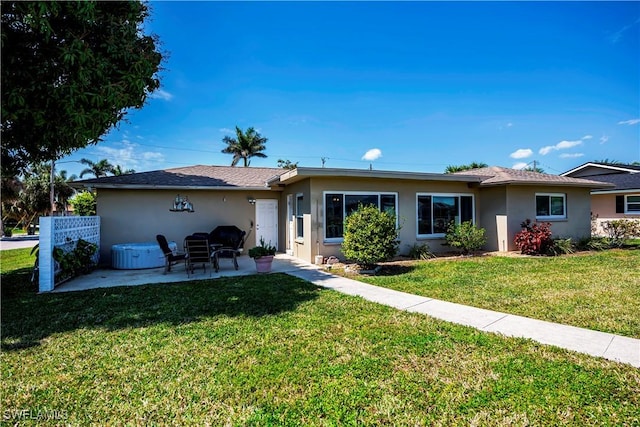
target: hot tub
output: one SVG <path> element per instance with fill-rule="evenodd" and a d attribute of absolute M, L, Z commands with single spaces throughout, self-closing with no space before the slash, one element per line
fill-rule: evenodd
<path fill-rule="evenodd" d="M 127 243 L 112 245 L 111 250 L 112 267 L 115 269 L 144 269 L 162 267 L 165 265 L 165 257 L 158 243 L 156 242 L 142 242 L 138 243 Z M 169 242 L 169 246 L 174 252 L 177 248 L 176 242 Z"/>

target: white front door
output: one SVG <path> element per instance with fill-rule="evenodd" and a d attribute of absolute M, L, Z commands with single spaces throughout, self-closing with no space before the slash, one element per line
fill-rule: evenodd
<path fill-rule="evenodd" d="M 266 243 L 278 247 L 278 201 L 270 199 L 258 199 L 255 204 L 256 214 L 256 244 L 259 244 L 261 238 L 263 238 Z"/>

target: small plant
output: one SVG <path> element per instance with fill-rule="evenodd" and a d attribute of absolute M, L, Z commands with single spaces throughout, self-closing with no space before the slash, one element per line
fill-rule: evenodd
<path fill-rule="evenodd" d="M 82 274 L 89 273 L 95 266 L 94 256 L 97 251 L 98 247 L 94 244 L 79 238 L 74 249 L 70 251 L 66 251 L 60 247 L 55 247 L 53 251 L 53 259 L 58 263 L 60 270 L 56 277 L 56 281 L 64 280 Z"/>
<path fill-rule="evenodd" d="M 640 220 L 622 219 L 614 220 L 606 221 L 602 222 L 602 228 L 611 240 L 612 246 L 620 247 L 623 245 L 625 240 L 640 236 Z"/>
<path fill-rule="evenodd" d="M 460 249 L 464 255 L 480 250 L 486 242 L 485 229 L 476 227 L 471 221 L 466 221 L 459 224 L 451 223 L 448 228 L 445 237 L 445 239 L 448 245 L 454 248 Z"/>
<path fill-rule="evenodd" d="M 12 237 L 13 233 L 12 229 L 9 227 L 5 227 L 3 231 L 3 233 L 5 237 Z"/>
<path fill-rule="evenodd" d="M 522 230 L 516 234 L 514 242 L 520 250 L 522 254 L 531 255 L 542 255 L 548 253 L 549 250 L 553 243 L 551 228 L 551 224 L 547 222 L 539 223 L 537 222 L 532 224 L 531 220 L 528 219 L 521 223 Z"/>
<path fill-rule="evenodd" d="M 409 247 L 408 257 L 413 259 L 420 260 L 426 260 L 431 259 L 437 256 L 431 252 L 429 245 L 425 243 L 423 244 L 417 244 L 417 243 Z"/>
<path fill-rule="evenodd" d="M 555 256 L 562 255 L 571 254 L 575 253 L 574 245 L 571 238 L 564 239 L 555 239 L 549 249 L 549 255 Z"/>
<path fill-rule="evenodd" d="M 360 266 L 366 269 L 373 267 L 379 262 L 389 259 L 396 255 L 399 244 L 395 216 L 390 213 L 380 211 L 378 207 L 371 205 L 365 206 L 361 204 L 356 211 L 352 213 L 346 218 L 344 226 L 344 239 L 342 245 L 342 251 L 346 258 L 355 262 Z"/>
<path fill-rule="evenodd" d="M 276 247 L 271 245 L 271 241 L 269 244 L 266 244 L 263 237 L 260 237 L 259 245 L 249 249 L 248 254 L 251 258 L 259 258 L 265 256 L 272 256 L 276 254 Z"/>

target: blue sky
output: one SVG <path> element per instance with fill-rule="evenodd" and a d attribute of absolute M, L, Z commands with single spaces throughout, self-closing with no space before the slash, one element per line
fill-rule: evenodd
<path fill-rule="evenodd" d="M 625 162 L 640 161 L 640 2 L 261 2 L 151 2 L 152 16 L 145 28 L 158 36 L 167 55 L 161 75 L 162 86 L 143 109 L 129 112 L 127 122 L 105 136 L 104 141 L 63 159 L 58 167 L 77 174 L 84 166 L 70 162 L 84 157 L 96 161 L 105 158 L 115 164 L 142 171 L 202 164 L 229 165 L 232 157 L 221 153 L 223 137 L 236 127 L 254 127 L 268 139 L 266 160 L 254 158 L 250 165 L 275 167 L 279 158 L 299 162 L 299 166 L 320 167 L 323 156 L 328 167 L 441 172 L 449 165 L 475 161 L 515 168 L 534 161 L 548 173 L 561 173 L 587 161 L 607 159 Z"/>

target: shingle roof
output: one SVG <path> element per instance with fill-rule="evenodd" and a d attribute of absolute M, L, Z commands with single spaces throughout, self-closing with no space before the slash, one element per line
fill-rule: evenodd
<path fill-rule="evenodd" d="M 589 179 L 601 182 L 605 182 L 610 183 L 615 185 L 615 187 L 607 190 L 608 191 L 636 190 L 640 191 L 640 173 L 628 174 L 623 174 L 615 173 L 617 174 L 598 175 L 590 177 Z"/>
<path fill-rule="evenodd" d="M 480 168 L 454 173 L 460 175 L 478 176 L 484 178 L 479 186 L 490 186 L 510 184 L 533 185 L 541 185 L 576 186 L 594 188 L 598 188 L 611 187 L 604 183 L 591 180 L 581 179 L 522 170 L 494 166 L 493 167 Z"/>
<path fill-rule="evenodd" d="M 240 189 L 249 188 L 253 189 L 267 188 L 267 181 L 275 176 L 284 173 L 286 169 L 276 168 L 242 167 L 195 165 L 186 167 L 161 170 L 75 181 L 73 186 L 92 186 L 96 188 L 213 188 Z"/>

